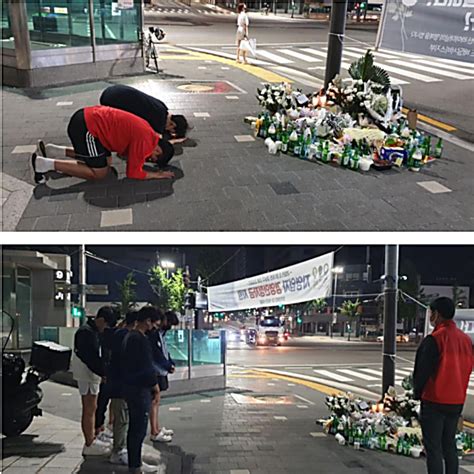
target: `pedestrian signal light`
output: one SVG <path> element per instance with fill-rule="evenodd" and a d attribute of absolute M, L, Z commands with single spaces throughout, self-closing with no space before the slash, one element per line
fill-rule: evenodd
<path fill-rule="evenodd" d="M 72 306 L 71 310 L 71 314 L 73 318 L 83 318 L 85 315 L 85 310 L 83 307 L 77 306 Z"/>
<path fill-rule="evenodd" d="M 302 318 L 301 317 L 297 317 L 297 323 L 300 324 L 302 323 Z"/>

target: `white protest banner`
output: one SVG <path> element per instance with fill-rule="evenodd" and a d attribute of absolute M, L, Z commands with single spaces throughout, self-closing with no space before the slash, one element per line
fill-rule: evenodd
<path fill-rule="evenodd" d="M 221 311 L 231 311 L 299 303 L 329 296 L 332 290 L 332 273 L 334 254 L 332 252 L 322 256 L 284 268 L 263 274 L 229 283 L 208 288 L 209 312 Z"/>
<path fill-rule="evenodd" d="M 383 15 L 376 45 L 392 50 L 450 59 L 466 62 L 474 63 L 474 0 L 385 0 Z"/>

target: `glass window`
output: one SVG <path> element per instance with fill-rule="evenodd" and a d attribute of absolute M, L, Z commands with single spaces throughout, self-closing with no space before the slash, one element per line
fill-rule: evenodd
<path fill-rule="evenodd" d="M 141 27 L 141 4 L 140 0 L 133 0 L 133 8 L 121 8 L 122 2 L 115 0 L 94 0 L 94 19 L 97 45 L 102 45 L 124 43 L 136 43 L 138 40 L 138 34 Z"/>
<path fill-rule="evenodd" d="M 14 49 L 14 43 L 13 34 L 11 30 L 11 23 L 9 13 L 9 9 L 7 4 L 2 5 L 1 22 L 1 32 L 2 48 L 9 48 Z"/>
<path fill-rule="evenodd" d="M 199 365 L 220 364 L 222 360 L 221 353 L 221 337 L 219 331 L 193 330 L 192 333 L 192 365 Z"/>
<path fill-rule="evenodd" d="M 32 343 L 32 320 L 31 281 L 30 270 L 20 267 L 19 267 L 17 271 L 16 300 L 16 319 L 18 327 L 18 348 L 23 349 L 30 348 Z"/>
<path fill-rule="evenodd" d="M 26 5 L 31 46 L 32 49 L 48 49 L 91 45 L 91 37 L 88 7 L 88 0 L 27 0 Z"/>
<path fill-rule="evenodd" d="M 168 350 L 169 350 L 171 357 L 174 361 L 176 363 L 176 367 L 188 366 L 188 355 L 189 351 L 188 342 L 188 330 L 171 330 L 167 332 L 165 337 Z"/>
<path fill-rule="evenodd" d="M 12 298 L 14 291 L 14 270 L 11 268 L 4 268 L 2 270 L 2 317 L 1 340 L 2 349 L 5 344 L 12 328 L 12 317 L 14 317 L 14 311 L 13 307 L 14 301 Z M 16 348 L 13 335 L 6 346 L 9 349 Z"/>

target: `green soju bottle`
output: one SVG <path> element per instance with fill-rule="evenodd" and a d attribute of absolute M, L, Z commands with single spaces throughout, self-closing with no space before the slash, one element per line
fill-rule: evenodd
<path fill-rule="evenodd" d="M 293 129 L 289 137 L 288 153 L 294 155 L 294 152 L 295 146 L 298 142 L 298 135 L 296 129 Z"/>
<path fill-rule="evenodd" d="M 435 158 L 439 159 L 442 157 L 443 147 L 443 139 L 441 138 L 440 137 L 435 147 L 434 156 Z"/>
<path fill-rule="evenodd" d="M 429 157 L 431 152 L 431 137 L 427 135 L 425 139 L 424 150 L 424 155 L 425 157 Z"/>
<path fill-rule="evenodd" d="M 312 140 L 311 130 L 308 126 L 305 130 L 304 134 L 303 145 L 302 153 L 302 157 L 306 159 L 308 158 L 309 151 Z"/>
<path fill-rule="evenodd" d="M 270 120 L 268 114 L 269 113 L 265 113 L 263 120 L 263 122 L 261 128 L 261 137 L 265 139 L 266 137 L 267 139 L 268 129 L 268 128 L 270 124 Z"/>
<path fill-rule="evenodd" d="M 281 134 L 281 143 L 282 141 L 281 151 L 286 154 L 287 152 L 288 154 L 288 149 L 289 137 L 288 130 L 283 130 Z"/>
<path fill-rule="evenodd" d="M 330 141 L 326 140 L 322 148 L 322 161 L 326 163 L 329 161 L 329 142 Z"/>
<path fill-rule="evenodd" d="M 343 151 L 341 163 L 341 166 L 346 167 L 348 167 L 350 162 L 350 152 L 349 145 L 345 145 Z"/>
<path fill-rule="evenodd" d="M 295 143 L 293 151 L 293 155 L 296 157 L 300 157 L 301 156 L 303 141 L 303 137 L 302 133 L 298 133 L 297 136 L 297 140 Z"/>

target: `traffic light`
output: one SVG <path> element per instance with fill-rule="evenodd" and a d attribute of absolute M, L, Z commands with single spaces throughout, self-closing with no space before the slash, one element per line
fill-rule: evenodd
<path fill-rule="evenodd" d="M 363 11 L 367 9 L 367 4 L 366 2 L 362 2 L 360 5 L 360 9 Z"/>
<path fill-rule="evenodd" d="M 302 323 L 302 319 L 299 315 L 297 318 L 297 323 L 300 324 Z"/>
<path fill-rule="evenodd" d="M 73 305 L 71 309 L 71 314 L 73 318 L 84 318 L 85 316 L 85 310 L 83 307 L 79 306 Z"/>
<path fill-rule="evenodd" d="M 185 309 L 194 309 L 195 307 L 195 294 L 191 292 L 185 293 L 184 304 Z"/>

